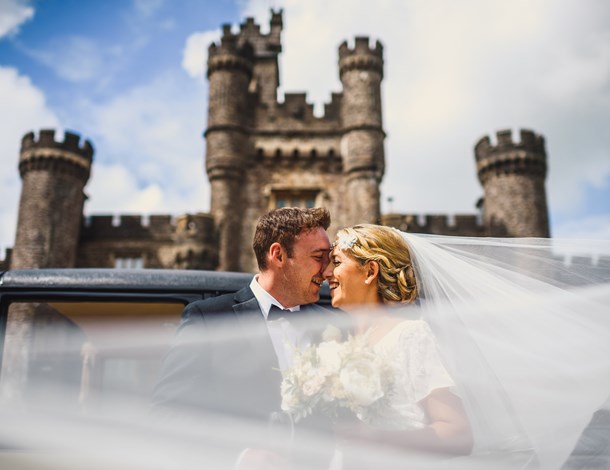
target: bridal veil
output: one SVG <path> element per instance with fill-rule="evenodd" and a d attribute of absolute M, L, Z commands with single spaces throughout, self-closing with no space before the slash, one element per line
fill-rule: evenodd
<path fill-rule="evenodd" d="M 475 447 L 469 463 L 486 460 L 491 468 L 561 468 L 583 435 L 594 413 L 610 406 L 610 252 L 610 241 L 537 239 L 533 238 L 511 239 L 453 237 L 402 233 L 410 249 L 419 285 L 421 313 L 436 335 L 443 359 L 456 383 L 456 391 L 464 402 L 475 435 Z M 610 445 L 610 428 L 600 433 L 605 436 L 606 466 Z M 583 459 L 569 468 L 588 468 Z M 603 440 L 591 452 L 603 453 Z"/>
<path fill-rule="evenodd" d="M 448 468 L 467 469 L 512 468 L 575 469 L 608 464 L 610 430 L 590 420 L 610 405 L 610 241 L 535 239 L 466 238 L 401 233 L 411 251 L 420 294 L 419 304 L 392 308 L 392 314 L 423 317 L 436 337 L 443 360 L 464 405 L 474 433 L 475 446 L 472 455 L 459 457 L 423 456 L 387 446 L 358 443 L 352 450 L 362 468 Z M 190 409 L 183 418 L 151 427 L 142 408 L 147 399 L 119 391 L 108 397 L 100 414 L 74 414 L 72 408 L 59 409 L 55 401 L 44 400 L 51 392 L 58 397 L 63 387 L 71 391 L 71 384 L 54 382 L 38 393 L 41 402 L 25 411 L 9 405 L 0 407 L 0 443 L 11 449 L 32 449 L 36 452 L 7 455 L 11 459 L 26 455 L 31 468 L 54 468 L 53 460 L 58 454 L 71 460 L 62 468 L 79 468 L 99 460 L 101 468 L 230 468 L 236 457 L 228 449 L 251 447 L 289 447 L 293 443 L 292 424 L 275 420 L 257 422 L 231 409 L 230 399 L 223 409 Z M 142 336 L 122 339 L 118 325 L 113 337 L 113 350 L 136 349 L 145 358 L 153 339 Z M 240 331 L 231 324 L 215 331 L 209 339 L 220 344 L 250 344 L 253 332 L 239 338 Z M 307 453 L 312 455 L 331 442 L 327 433 L 312 433 Z M 237 377 L 245 364 L 230 364 L 226 356 L 216 358 L 224 374 Z"/>

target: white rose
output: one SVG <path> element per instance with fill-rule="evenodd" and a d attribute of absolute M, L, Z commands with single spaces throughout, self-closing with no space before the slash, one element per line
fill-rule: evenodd
<path fill-rule="evenodd" d="M 317 354 L 320 368 L 326 371 L 326 376 L 338 372 L 341 366 L 341 353 L 343 349 L 343 346 L 335 341 L 331 341 L 329 342 L 324 342 L 319 345 L 317 349 Z"/>
<path fill-rule="evenodd" d="M 364 360 L 356 363 L 349 364 L 341 370 L 339 378 L 345 394 L 349 401 L 358 406 L 367 406 L 373 403 L 384 395 L 379 374 L 374 362 Z"/>
<path fill-rule="evenodd" d="M 340 329 L 333 325 L 328 325 L 322 334 L 322 340 L 326 342 L 335 341 L 339 341 L 342 339 L 342 335 Z"/>
<path fill-rule="evenodd" d="M 281 408 L 283 411 L 290 412 L 297 408 L 299 405 L 299 399 L 292 391 L 288 392 L 282 394 L 282 399 Z"/>
<path fill-rule="evenodd" d="M 302 387 L 303 394 L 308 397 L 310 397 L 314 395 L 320 391 L 324 383 L 325 379 L 322 375 L 315 375 L 305 382 Z"/>

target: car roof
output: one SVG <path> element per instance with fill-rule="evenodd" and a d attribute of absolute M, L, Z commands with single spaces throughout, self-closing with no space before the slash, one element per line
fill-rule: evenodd
<path fill-rule="evenodd" d="M 85 290 L 108 291 L 141 291 L 188 292 L 217 291 L 234 292 L 247 285 L 253 277 L 252 273 L 219 272 L 215 271 L 191 270 L 137 269 L 133 270 L 90 268 L 74 269 L 34 269 L 14 270 L 5 272 L 0 275 L 0 291 L 25 289 L 30 290 Z"/>
<path fill-rule="evenodd" d="M 0 293 L 26 291 L 52 292 L 56 291 L 123 292 L 186 293 L 210 293 L 235 292 L 250 283 L 254 273 L 223 272 L 216 271 L 194 270 L 145 269 L 78 268 L 47 268 L 37 269 L 10 270 L 0 274 Z M 321 300 L 317 303 L 330 304 L 330 292 L 326 282 L 320 290 Z"/>

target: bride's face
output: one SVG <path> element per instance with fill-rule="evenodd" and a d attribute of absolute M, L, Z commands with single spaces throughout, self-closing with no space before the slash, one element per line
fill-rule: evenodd
<path fill-rule="evenodd" d="M 335 247 L 331 253 L 330 262 L 324 272 L 324 277 L 329 283 L 331 300 L 333 307 L 343 307 L 368 303 L 370 294 L 371 285 L 366 283 L 367 277 L 367 269 L 352 257 L 342 250 Z"/>

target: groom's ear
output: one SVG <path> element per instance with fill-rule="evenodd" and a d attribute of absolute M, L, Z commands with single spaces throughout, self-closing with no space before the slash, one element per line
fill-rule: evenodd
<path fill-rule="evenodd" d="M 276 242 L 270 246 L 268 253 L 269 259 L 271 263 L 278 265 L 282 265 L 284 261 L 286 256 L 284 251 L 280 243 Z"/>
<path fill-rule="evenodd" d="M 365 282 L 368 284 L 370 283 L 378 277 L 379 273 L 379 265 L 377 261 L 372 260 L 368 262 L 366 267 L 367 271 L 367 277 Z"/>

